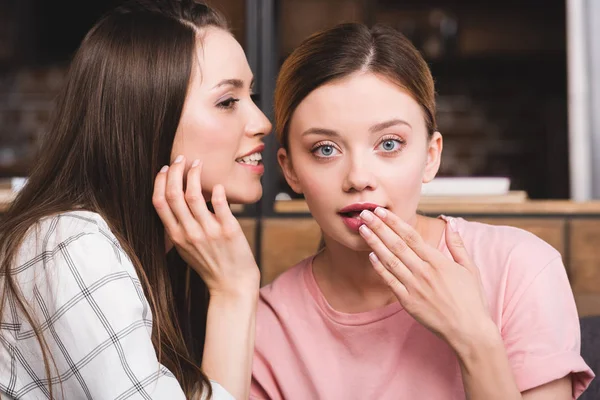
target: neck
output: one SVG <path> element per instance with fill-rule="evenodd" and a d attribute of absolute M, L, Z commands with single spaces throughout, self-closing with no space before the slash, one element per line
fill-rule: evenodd
<path fill-rule="evenodd" d="M 368 258 L 369 251 L 354 251 L 333 240 L 326 239 L 326 248 L 314 258 L 313 270 L 316 281 L 329 304 L 337 311 L 348 313 L 355 313 L 364 312 L 380 308 L 397 301 L 393 293 L 373 268 Z"/>

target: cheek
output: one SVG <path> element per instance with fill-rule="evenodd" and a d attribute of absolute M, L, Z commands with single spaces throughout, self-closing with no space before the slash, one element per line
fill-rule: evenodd
<path fill-rule="evenodd" d="M 416 209 L 420 200 L 423 177 L 425 169 L 425 157 L 417 158 L 413 159 L 387 171 L 380 181 L 389 199 L 397 208 L 397 212 L 408 213 L 404 217 L 411 215 Z"/>
<path fill-rule="evenodd" d="M 211 187 L 218 182 L 223 182 L 223 177 L 226 176 L 235 163 L 235 157 L 239 150 L 239 145 L 243 134 L 242 130 L 233 126 L 230 120 L 224 116 L 205 111 L 199 111 L 192 117 L 183 118 L 178 129 L 173 146 L 172 157 L 183 154 L 189 163 L 196 159 L 203 161 L 203 186 Z"/>

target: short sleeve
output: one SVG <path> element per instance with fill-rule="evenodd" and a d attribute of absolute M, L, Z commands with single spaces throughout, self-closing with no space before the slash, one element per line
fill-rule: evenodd
<path fill-rule="evenodd" d="M 538 271 L 534 277 L 519 291 L 517 298 L 509 299 L 504 309 L 501 331 L 508 357 L 520 392 L 537 387 L 571 374 L 573 385 L 573 398 L 577 398 L 589 385 L 594 376 L 591 370 L 580 355 L 580 328 L 578 314 L 565 268 L 559 255 Z"/>
<path fill-rule="evenodd" d="M 63 238 L 49 249 L 43 262 L 34 266 L 37 277 L 29 286 L 24 286 L 51 352 L 57 370 L 51 367 L 54 393 L 62 393 L 64 398 L 99 399 L 186 399 L 182 389 L 173 374 L 158 361 L 151 339 L 152 322 L 150 310 L 133 266 L 114 238 L 102 231 L 80 232 Z M 7 388 L 15 398 L 46 398 L 47 393 L 44 368 L 38 343 L 30 328 L 24 325 L 18 333 L 10 356 L 18 374 L 10 380 L 12 387 Z"/>

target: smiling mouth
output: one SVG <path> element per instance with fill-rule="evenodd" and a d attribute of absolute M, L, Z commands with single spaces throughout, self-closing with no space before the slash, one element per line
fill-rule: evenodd
<path fill-rule="evenodd" d="M 235 160 L 238 163 L 245 165 L 257 166 L 262 163 L 262 155 L 260 152 L 256 152 L 247 156 L 239 158 Z"/>

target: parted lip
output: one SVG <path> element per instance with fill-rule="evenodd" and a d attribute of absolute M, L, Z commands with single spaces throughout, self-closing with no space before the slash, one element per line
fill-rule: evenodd
<path fill-rule="evenodd" d="M 242 158 L 258 152 L 262 152 L 264 150 L 265 146 L 263 143 L 252 150 L 245 154 L 238 157 L 237 159 L 241 159 Z"/>
<path fill-rule="evenodd" d="M 343 214 L 355 212 L 360 212 L 366 209 L 366 210 L 373 211 L 378 207 L 382 207 L 382 206 L 372 203 L 368 203 L 364 202 L 366 203 L 355 203 L 347 206 L 338 211 L 338 213 Z"/>

